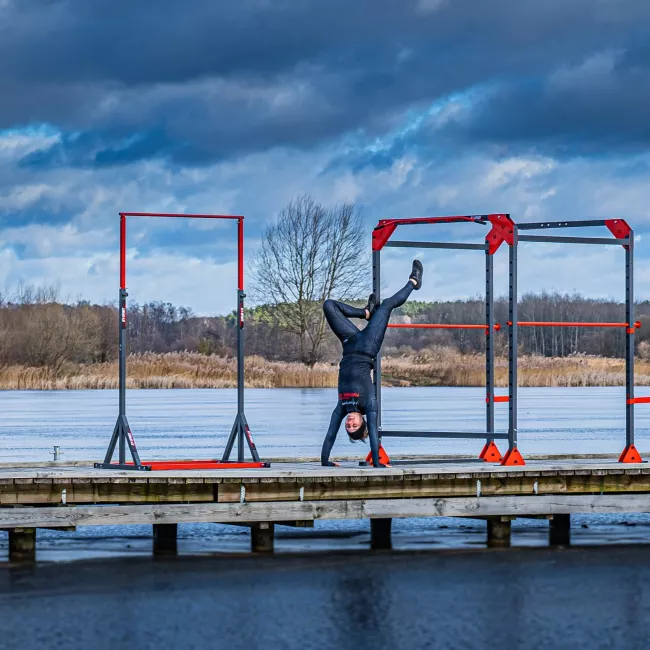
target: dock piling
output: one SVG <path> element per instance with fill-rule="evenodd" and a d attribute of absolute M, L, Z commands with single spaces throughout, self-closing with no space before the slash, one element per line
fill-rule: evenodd
<path fill-rule="evenodd" d="M 155 555 L 162 554 L 176 554 L 177 550 L 177 534 L 178 524 L 173 523 L 171 524 L 153 524 L 153 551 Z"/>
<path fill-rule="evenodd" d="M 268 522 L 256 522 L 251 524 L 251 548 L 252 552 L 261 553 L 272 553 L 274 550 L 274 523 Z"/>
<path fill-rule="evenodd" d="M 10 561 L 31 562 L 35 561 L 36 539 L 36 528 L 14 528 L 8 530 L 9 536 L 9 557 Z"/>
<path fill-rule="evenodd" d="M 370 520 L 371 526 L 371 549 L 376 550 L 388 550 L 392 549 L 392 539 L 391 535 L 392 525 L 392 518 L 374 518 Z"/>
<path fill-rule="evenodd" d="M 487 519 L 487 546 L 493 548 L 503 548 L 510 547 L 511 543 L 511 519 L 507 517 L 491 517 Z"/>
<path fill-rule="evenodd" d="M 549 522 L 549 542 L 550 546 L 566 546 L 570 545 L 571 533 L 571 529 L 570 514 L 555 514 Z"/>

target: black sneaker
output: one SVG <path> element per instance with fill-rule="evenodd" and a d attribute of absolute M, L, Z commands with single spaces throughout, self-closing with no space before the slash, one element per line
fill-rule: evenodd
<path fill-rule="evenodd" d="M 411 276 L 410 274 L 409 279 L 415 280 L 414 288 L 418 290 L 422 287 L 423 268 L 423 264 L 417 259 L 413 261 Z"/>
<path fill-rule="evenodd" d="M 368 302 L 365 308 L 369 314 L 370 319 L 380 304 L 375 294 L 371 293 L 368 298 Z"/>

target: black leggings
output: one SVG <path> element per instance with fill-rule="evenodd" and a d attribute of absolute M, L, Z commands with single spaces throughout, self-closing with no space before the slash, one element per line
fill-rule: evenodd
<path fill-rule="evenodd" d="M 414 289 L 413 283 L 409 280 L 405 286 L 392 296 L 383 300 L 380 305 L 370 319 L 365 329 L 359 330 L 348 318 L 354 318 L 365 319 L 365 309 L 357 308 L 335 300 L 326 300 L 323 306 L 325 316 L 330 327 L 334 333 L 342 342 L 345 354 L 350 352 L 362 353 L 374 358 L 380 351 L 391 314 L 394 309 L 404 304 Z"/>

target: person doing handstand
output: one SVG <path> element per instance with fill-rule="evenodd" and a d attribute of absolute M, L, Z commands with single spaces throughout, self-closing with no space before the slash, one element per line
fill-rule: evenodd
<path fill-rule="evenodd" d="M 329 459 L 340 425 L 345 417 L 345 428 L 352 443 L 369 438 L 374 467 L 386 467 L 379 462 L 378 411 L 371 374 L 375 359 L 381 348 L 392 311 L 405 303 L 414 289 L 420 289 L 422 285 L 423 268 L 420 260 L 414 260 L 409 280 L 404 287 L 391 297 L 384 300 L 379 304 L 374 293 L 369 296 L 366 308 L 357 308 L 335 300 L 326 300 L 323 305 L 324 313 L 329 326 L 342 343 L 343 353 L 339 368 L 338 389 L 338 402 L 331 416 L 330 424 L 322 447 L 321 462 L 322 466 L 336 466 Z M 349 318 L 365 319 L 369 321 L 365 329 L 359 330 Z"/>

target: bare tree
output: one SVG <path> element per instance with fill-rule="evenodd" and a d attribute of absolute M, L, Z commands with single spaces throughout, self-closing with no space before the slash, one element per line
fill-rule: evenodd
<path fill-rule="evenodd" d="M 328 209 L 307 195 L 302 195 L 291 201 L 279 214 L 277 220 L 264 231 L 261 247 L 253 263 L 254 285 L 254 297 L 258 303 L 273 304 L 278 326 L 298 338 L 300 350 L 300 360 L 311 367 L 322 358 L 322 346 L 327 330 L 321 303 L 334 296 L 349 299 L 357 298 L 366 289 L 369 276 L 368 256 L 361 216 L 353 203 L 347 202 Z"/>

